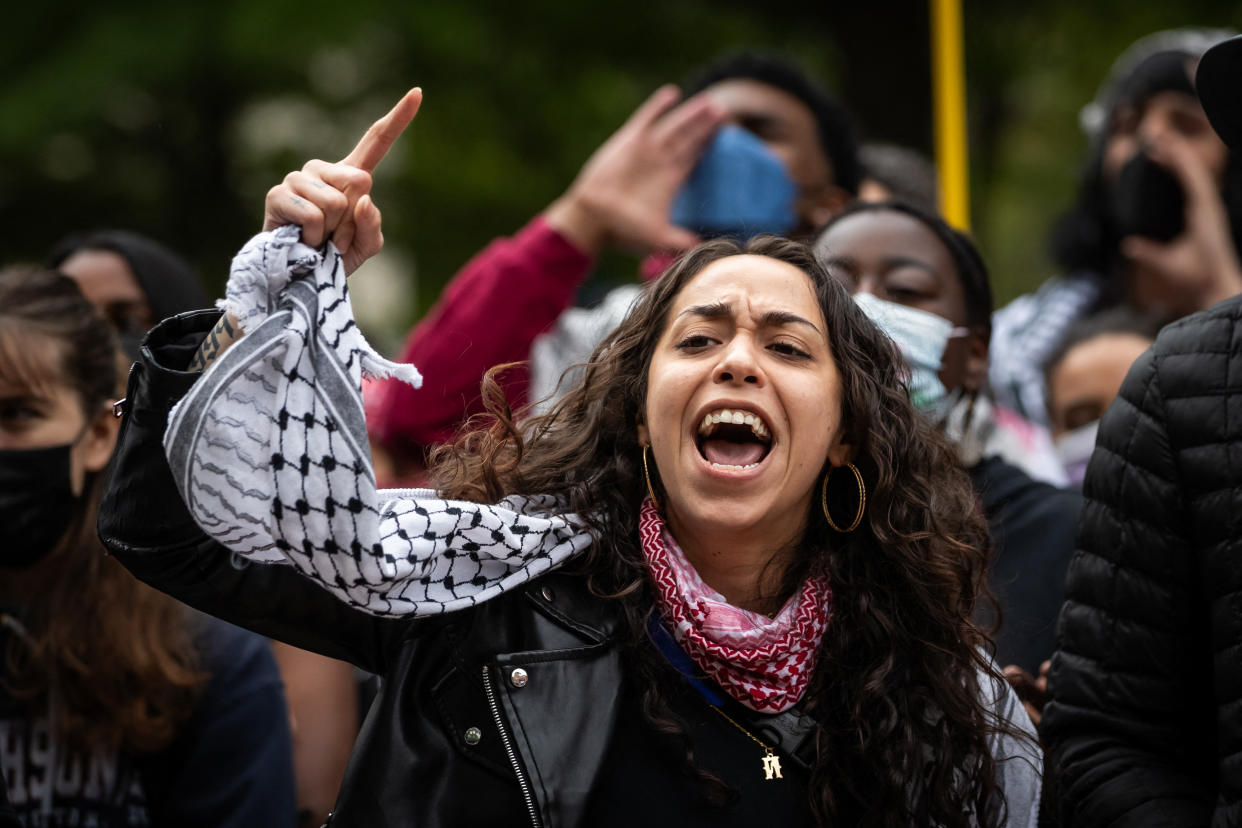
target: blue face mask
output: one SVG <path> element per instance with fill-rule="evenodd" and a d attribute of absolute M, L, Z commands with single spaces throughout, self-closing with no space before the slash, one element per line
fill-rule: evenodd
<path fill-rule="evenodd" d="M 742 242 L 761 233 L 786 234 L 797 224 L 794 208 L 797 189 L 781 161 L 753 134 L 737 126 L 727 125 L 719 130 L 674 202 L 671 215 L 672 223 L 707 237 L 730 236 Z"/>

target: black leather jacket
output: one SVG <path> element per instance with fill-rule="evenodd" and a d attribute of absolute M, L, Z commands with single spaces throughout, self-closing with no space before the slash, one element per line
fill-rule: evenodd
<path fill-rule="evenodd" d="M 618 716 L 622 676 L 618 617 L 602 602 L 591 598 L 578 577 L 554 573 L 471 610 L 419 620 L 380 618 L 351 608 L 288 566 L 249 564 L 205 536 L 190 517 L 174 486 L 161 443 L 169 410 L 198 376 L 181 370 L 219 315 L 202 311 L 168 319 L 149 334 L 130 375 L 121 433 L 100 513 L 99 532 L 107 548 L 140 579 L 201 610 L 270 637 L 352 663 L 384 677 L 381 690 L 363 726 L 330 823 L 334 826 L 579 825 Z M 788 751 L 807 734 L 764 731 L 765 736 Z"/>

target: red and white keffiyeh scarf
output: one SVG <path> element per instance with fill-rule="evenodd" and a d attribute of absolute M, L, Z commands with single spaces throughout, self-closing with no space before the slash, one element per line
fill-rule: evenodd
<path fill-rule="evenodd" d="M 722 595 L 703 582 L 669 532 L 650 498 L 645 500 L 640 513 L 639 534 L 646 561 L 657 590 L 659 608 L 674 637 L 693 662 L 721 686 L 728 695 L 752 710 L 769 713 L 782 712 L 800 701 L 816 665 L 820 643 L 831 616 L 831 592 L 826 576 L 811 576 L 773 619 L 730 605 Z"/>

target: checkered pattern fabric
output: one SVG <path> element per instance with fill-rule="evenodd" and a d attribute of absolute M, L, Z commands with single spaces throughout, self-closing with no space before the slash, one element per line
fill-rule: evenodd
<path fill-rule="evenodd" d="M 1089 272 L 1067 277 L 1049 279 L 1035 293 L 1020 296 L 994 313 L 990 347 L 989 380 L 997 402 L 1029 421 L 1044 426 L 1048 425 L 1043 365 L 1060 344 L 1071 325 L 1091 312 L 1105 288 L 1103 279 Z"/>
<path fill-rule="evenodd" d="M 377 490 L 367 438 L 360 387 L 363 376 L 392 376 L 417 385 L 422 381 L 414 367 L 386 362 L 369 347 L 354 321 L 340 255 L 330 242 L 320 251 L 300 244 L 296 226 L 256 235 L 234 259 L 223 307 L 238 319 L 246 335 L 216 361 L 171 412 L 164 447 L 177 485 L 196 522 L 213 538 L 248 560 L 271 564 L 291 564 L 348 603 L 377 615 L 432 615 L 470 607 L 548 571 L 588 546 L 591 538 L 574 515 L 562 514 L 553 498 L 512 496 L 493 506 L 442 499 L 429 490 Z"/>
<path fill-rule="evenodd" d="M 753 711 L 773 713 L 787 710 L 800 700 L 815 669 L 822 638 L 832 616 L 832 594 L 826 576 L 810 576 L 772 619 L 729 604 L 726 598 L 703 581 L 666 528 L 650 497 L 643 501 L 638 531 L 647 565 L 656 589 L 659 607 L 676 640 L 689 657 L 730 696 Z"/>

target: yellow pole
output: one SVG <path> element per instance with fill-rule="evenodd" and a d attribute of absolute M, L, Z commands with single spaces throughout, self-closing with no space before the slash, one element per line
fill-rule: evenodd
<path fill-rule="evenodd" d="M 950 224 L 962 230 L 970 230 L 969 198 L 969 170 L 968 166 L 961 0 L 930 0 L 933 76 L 935 147 L 941 212 Z"/>

